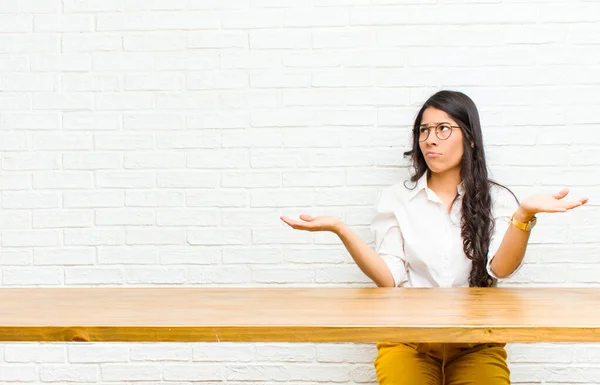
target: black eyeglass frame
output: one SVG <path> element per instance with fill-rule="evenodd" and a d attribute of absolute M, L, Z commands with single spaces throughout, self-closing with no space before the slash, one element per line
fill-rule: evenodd
<path fill-rule="evenodd" d="M 451 129 L 456 128 L 461 128 L 460 126 L 452 125 L 451 124 L 446 122 L 443 122 L 436 125 L 435 130 L 436 136 L 441 140 L 445 140 L 449 139 L 452 134 L 453 130 Z M 422 125 L 424 126 L 419 126 L 416 131 L 419 137 L 419 142 L 423 142 L 427 140 L 428 139 L 431 132 L 430 126 L 426 126 Z M 439 133 L 439 129 L 441 126 L 450 127 L 450 134 L 445 138 L 440 137 Z M 419 131 L 423 128 L 427 128 L 429 131 L 426 137 L 422 140 L 420 138 L 421 132 Z"/>

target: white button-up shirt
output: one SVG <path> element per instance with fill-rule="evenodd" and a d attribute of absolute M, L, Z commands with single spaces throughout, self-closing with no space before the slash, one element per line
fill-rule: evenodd
<path fill-rule="evenodd" d="M 396 286 L 407 287 L 468 287 L 472 261 L 468 259 L 464 253 L 460 227 L 463 190 L 462 184 L 458 185 L 458 196 L 449 213 L 445 205 L 433 191 L 427 187 L 427 172 L 418 181 L 416 187 L 412 190 L 407 189 L 402 181 L 380 191 L 376 208 L 376 214 L 371 223 L 371 229 L 375 236 L 375 251 L 383 258 L 391 272 Z M 491 189 L 492 205 L 492 213 L 495 220 L 495 229 L 491 238 L 486 264 L 488 273 L 495 279 L 500 279 L 490 270 L 490 263 L 501 243 L 513 213 L 517 210 L 518 204 L 512 194 L 503 188 L 493 185 Z M 513 276 L 522 266 L 522 261 L 518 268 L 506 278 Z"/>

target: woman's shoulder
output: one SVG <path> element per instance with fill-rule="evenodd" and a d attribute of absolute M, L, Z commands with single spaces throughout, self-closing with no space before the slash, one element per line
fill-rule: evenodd
<path fill-rule="evenodd" d="M 396 207 L 399 205 L 404 205 L 408 201 L 411 190 L 407 187 L 410 187 L 412 182 L 408 181 L 400 181 L 390 185 L 381 188 L 378 193 L 378 207 L 385 208 L 391 208 Z"/>

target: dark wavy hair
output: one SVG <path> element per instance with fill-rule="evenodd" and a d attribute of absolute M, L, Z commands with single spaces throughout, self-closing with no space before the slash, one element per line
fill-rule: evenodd
<path fill-rule="evenodd" d="M 415 119 L 413 130 L 412 150 L 405 152 L 404 157 L 410 157 L 415 173 L 410 179 L 414 183 L 429 170 L 419 146 L 419 129 L 424 111 L 429 107 L 434 107 L 447 113 L 461 128 L 463 135 L 463 155 L 460 167 L 460 175 L 465 191 L 462 202 L 461 234 L 465 255 L 473 262 L 469 278 L 469 287 L 489 287 L 495 285 L 495 281 L 487 272 L 486 265 L 491 236 L 494 230 L 494 221 L 492 211 L 492 201 L 490 189 L 493 184 L 506 189 L 514 195 L 507 187 L 489 179 L 485 157 L 479 113 L 474 102 L 466 94 L 456 91 L 442 90 L 431 96 L 424 104 Z"/>

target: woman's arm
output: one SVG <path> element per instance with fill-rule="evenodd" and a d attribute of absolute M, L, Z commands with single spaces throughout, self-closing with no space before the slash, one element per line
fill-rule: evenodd
<path fill-rule="evenodd" d="M 495 275 L 500 278 L 504 278 L 510 275 L 521 263 L 525 253 L 530 235 L 530 231 L 521 230 L 510 224 L 497 251 L 491 262 L 490 268 Z M 515 219 L 521 222 L 527 222 L 533 218 L 533 214 L 527 213 L 520 206 L 515 215 Z"/>
<path fill-rule="evenodd" d="M 519 229 L 512 225 L 509 225 L 500 246 L 491 261 L 490 267 L 493 273 L 502 278 L 506 277 L 512 273 L 520 264 L 525 253 L 530 234 L 529 231 Z M 515 214 L 515 219 L 521 222 L 527 222 L 532 219 L 535 214 L 542 212 L 565 212 L 588 202 L 588 199 L 584 197 L 574 201 L 566 201 L 562 200 L 568 193 L 569 189 L 564 189 L 556 194 L 541 194 L 532 196 L 523 201 Z"/>
<path fill-rule="evenodd" d="M 350 254 L 363 273 L 367 275 L 372 280 L 380 287 L 395 287 L 393 275 L 382 257 L 372 249 L 338 218 L 327 216 L 320 216 L 314 217 L 304 214 L 300 215 L 301 222 L 282 216 L 281 219 L 290 226 L 295 229 L 310 231 L 331 231 L 339 237 Z"/>
<path fill-rule="evenodd" d="M 342 241 L 344 245 L 362 272 L 380 287 L 394 287 L 395 283 L 391 272 L 382 257 L 379 255 L 350 229 L 345 224 L 342 223 L 333 231 Z"/>

